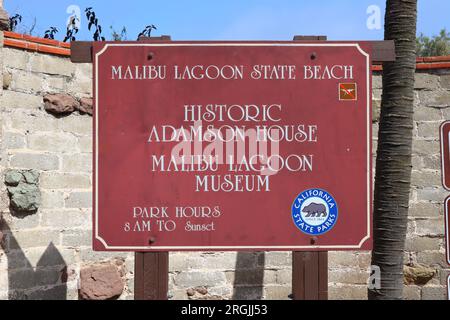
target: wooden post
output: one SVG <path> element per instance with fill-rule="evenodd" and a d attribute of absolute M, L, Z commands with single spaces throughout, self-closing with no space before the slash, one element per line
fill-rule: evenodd
<path fill-rule="evenodd" d="M 169 263 L 169 252 L 137 252 L 135 255 L 135 272 L 134 276 L 135 290 L 134 289 L 135 300 L 168 300 L 168 285 Z"/>
<path fill-rule="evenodd" d="M 292 280 L 293 300 L 328 300 L 328 251 L 320 252 L 310 252 L 293 252 L 292 275 Z"/>

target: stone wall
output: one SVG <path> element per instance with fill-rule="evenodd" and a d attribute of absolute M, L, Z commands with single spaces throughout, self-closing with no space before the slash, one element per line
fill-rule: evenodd
<path fill-rule="evenodd" d="M 92 177 L 92 119 L 90 115 L 77 110 L 63 114 L 55 114 L 55 108 L 46 108 L 43 98 L 59 93 L 73 98 L 70 103 L 92 96 L 91 82 L 92 68 L 90 64 L 73 64 L 65 57 L 6 47 L 0 51 L 2 69 L 3 87 L 0 99 L 0 211 L 2 215 L 0 261 L 0 299 L 103 299 L 110 298 L 133 299 L 133 254 L 98 253 L 91 251 Z M 450 270 L 445 264 L 443 240 L 444 228 L 442 203 L 447 194 L 440 184 L 438 129 L 442 120 L 450 118 L 450 71 L 445 69 L 434 69 L 417 73 L 415 110 L 413 183 L 411 197 L 405 273 L 405 297 L 409 299 L 444 299 L 446 295 L 445 280 Z M 170 258 L 170 298 L 177 299 L 287 299 L 291 293 L 291 252 L 249 253 L 206 253 L 171 253 Z M 330 252 L 329 290 L 331 299 L 366 299 L 370 252 Z M 5 175 L 23 177 L 30 169 L 38 175 L 37 183 L 40 196 L 37 210 L 20 212 L 10 205 L 11 185 L 5 184 Z M 374 73 L 374 106 L 378 111 L 381 97 L 381 76 Z M 102 286 L 103 277 L 115 285 L 108 288 Z M 376 139 L 378 125 L 375 111 L 374 134 Z M 59 100 L 54 105 L 69 103 Z"/>

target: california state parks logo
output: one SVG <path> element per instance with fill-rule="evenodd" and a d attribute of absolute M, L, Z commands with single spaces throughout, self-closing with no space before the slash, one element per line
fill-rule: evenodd
<path fill-rule="evenodd" d="M 298 195 L 292 205 L 292 218 L 297 228 L 305 234 L 314 235 L 321 235 L 331 230 L 336 224 L 338 217 L 338 207 L 336 202 L 332 195 L 326 191 L 321 189 L 310 189 L 305 191 L 304 191 Z"/>

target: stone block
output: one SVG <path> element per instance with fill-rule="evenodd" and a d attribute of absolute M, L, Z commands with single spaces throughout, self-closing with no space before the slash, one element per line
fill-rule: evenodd
<path fill-rule="evenodd" d="M 443 121 L 437 121 L 433 122 L 419 122 L 418 125 L 418 135 L 419 137 L 435 139 L 439 134 L 440 126 L 442 122 Z"/>
<path fill-rule="evenodd" d="M 415 252 L 419 252 L 429 250 L 439 250 L 441 246 L 441 240 L 437 238 L 428 237 L 422 236 L 407 236 L 406 241 L 405 250 L 408 251 Z"/>
<path fill-rule="evenodd" d="M 292 256 L 291 252 L 269 252 L 265 253 L 265 264 L 266 268 L 288 267 L 292 266 Z"/>
<path fill-rule="evenodd" d="M 332 300 L 367 300 L 367 285 L 335 285 L 331 284 L 333 285 L 329 285 L 329 299 Z"/>
<path fill-rule="evenodd" d="M 32 94 L 14 91 L 9 90 L 5 90 L 0 98 L 1 103 L 1 107 L 7 109 L 37 109 L 41 108 L 43 104 L 41 96 L 34 95 Z"/>
<path fill-rule="evenodd" d="M 369 276 L 369 272 L 354 268 L 351 269 L 345 268 L 341 269 L 332 269 L 328 271 L 329 278 L 329 282 L 347 284 L 367 284 Z"/>
<path fill-rule="evenodd" d="M 93 129 L 93 121 L 91 117 L 85 116 L 81 116 L 71 115 L 71 116 L 61 119 L 61 127 L 63 131 L 81 136 L 92 135 Z"/>
<path fill-rule="evenodd" d="M 329 262 L 329 266 L 331 267 L 342 266 L 349 267 L 353 267 L 357 265 L 358 263 L 357 256 L 355 252 L 349 251 L 332 251 L 328 253 Z"/>
<path fill-rule="evenodd" d="M 446 75 L 441 75 L 440 78 L 440 83 L 442 88 L 446 89 L 450 89 L 450 74 L 444 74 Z"/>
<path fill-rule="evenodd" d="M 64 207 L 64 194 L 62 191 L 50 190 L 41 190 L 42 206 L 40 206 L 44 209 L 53 209 L 60 208 Z"/>
<path fill-rule="evenodd" d="M 38 227 L 40 223 L 40 216 L 37 214 L 32 214 L 30 215 L 18 215 L 20 216 L 11 215 L 9 223 L 9 226 L 12 231 L 20 230 L 33 229 Z"/>
<path fill-rule="evenodd" d="M 84 172 L 88 173 L 92 172 L 93 164 L 92 154 L 84 154 L 76 153 L 78 154 L 68 155 L 63 155 L 62 158 L 62 171 L 67 172 Z"/>
<path fill-rule="evenodd" d="M 60 240 L 60 236 L 59 231 L 45 231 L 45 237 L 43 237 L 43 230 L 32 229 L 34 230 L 21 230 L 14 232 L 13 236 L 7 234 L 7 242 L 9 250 L 15 250 L 21 248 L 26 248 L 47 247 L 51 242 L 55 245 L 59 245 Z"/>
<path fill-rule="evenodd" d="M 436 109 L 446 108 L 450 107 L 450 92 L 441 90 L 442 91 L 438 91 L 434 90 L 436 91 L 421 91 L 419 94 L 420 100 L 423 105 L 430 108 L 438 108 Z"/>
<path fill-rule="evenodd" d="M 443 198 L 444 200 L 448 195 L 443 188 L 435 188 L 427 187 L 425 188 L 417 189 L 417 200 L 420 201 L 429 201 L 435 203 L 441 203 Z"/>
<path fill-rule="evenodd" d="M 62 245 L 65 246 L 73 247 L 86 246 L 88 247 L 92 245 L 92 230 L 86 229 L 88 230 L 67 230 L 63 232 L 62 233 Z M 127 266 L 127 270 L 133 270 L 133 268 L 128 268 Z"/>
<path fill-rule="evenodd" d="M 416 72 L 415 77 L 415 83 L 414 88 L 417 90 L 435 90 L 439 88 L 440 87 L 439 82 L 439 76 L 437 75 L 426 73 L 420 73 Z"/>
<path fill-rule="evenodd" d="M 419 170 L 413 170 L 412 173 L 411 179 L 411 183 L 412 185 L 420 188 L 425 187 L 437 187 L 441 185 L 441 175 L 440 171 L 423 170 L 417 171 Z"/>
<path fill-rule="evenodd" d="M 416 222 L 416 231 L 417 235 L 424 236 L 430 236 L 434 237 L 439 236 L 443 236 L 444 234 L 444 220 L 442 216 L 441 216 L 437 218 L 421 219 L 417 219 Z M 436 248 L 437 250 L 440 248 Z"/>
<path fill-rule="evenodd" d="M 3 63 L 4 67 L 12 68 L 17 69 L 28 71 L 29 70 L 28 66 L 30 54 L 29 52 L 23 50 L 8 48 L 3 48 Z"/>
<path fill-rule="evenodd" d="M 52 133 L 58 130 L 59 120 L 49 115 L 42 113 L 31 113 L 17 112 L 13 112 L 7 120 L 7 124 L 11 129 L 19 131 L 22 133 L 27 133 L 40 132 L 38 133 L 46 132 L 50 132 Z"/>
<path fill-rule="evenodd" d="M 52 114 L 59 115 L 66 115 L 74 112 L 79 109 L 80 103 L 76 99 L 69 95 L 65 94 L 49 94 L 44 97 L 44 107 L 46 111 Z"/>
<path fill-rule="evenodd" d="M 277 270 L 276 273 L 276 283 L 283 285 L 289 284 L 290 286 L 292 283 L 292 270 L 290 267 L 289 269 L 285 269 Z"/>
<path fill-rule="evenodd" d="M 264 295 L 265 299 L 270 300 L 290 300 L 289 296 L 291 295 L 292 291 L 291 287 L 289 286 L 266 286 L 264 289 Z"/>
<path fill-rule="evenodd" d="M 29 93 L 38 93 L 42 91 L 44 83 L 44 79 L 35 74 L 28 72 L 20 71 L 12 73 L 12 80 L 11 89 L 15 91 L 19 91 Z"/>
<path fill-rule="evenodd" d="M 10 167 L 15 168 L 35 169 L 44 171 L 57 170 L 59 169 L 59 159 L 56 155 L 35 153 L 17 153 L 12 155 L 9 161 Z"/>
<path fill-rule="evenodd" d="M 443 267 L 447 266 L 446 258 L 445 257 L 445 253 L 442 251 L 423 251 L 417 253 L 417 262 L 420 264 L 432 267 Z"/>
<path fill-rule="evenodd" d="M 431 156 L 426 156 L 422 157 L 423 163 L 423 168 L 426 169 L 439 170 L 441 169 L 441 165 L 440 156 L 438 155 L 433 155 Z M 418 167 L 415 168 L 418 169 Z"/>
<path fill-rule="evenodd" d="M 81 266 L 80 275 L 80 289 L 79 291 L 80 299 L 87 300 L 102 300 L 117 299 L 123 292 L 125 285 L 124 279 L 119 266 L 115 263 L 107 262 L 109 263 L 100 263 Z"/>
<path fill-rule="evenodd" d="M 224 284 L 226 280 L 225 273 L 220 271 L 189 271 L 185 272 L 181 271 L 178 275 L 175 276 L 174 281 L 176 286 L 187 288 L 194 287 L 199 287 L 203 286 L 208 287 L 216 286 L 220 284 Z"/>
<path fill-rule="evenodd" d="M 426 202 L 417 202 L 419 203 L 414 203 L 410 205 L 409 212 L 409 216 L 416 217 L 437 217 L 443 214 L 442 210 L 443 212 L 442 206 L 441 204 Z"/>
<path fill-rule="evenodd" d="M 41 194 L 39 188 L 39 172 L 32 170 L 14 170 L 10 169 L 5 174 L 5 181 L 10 199 L 11 210 L 12 208 L 16 214 L 24 215 L 33 214 L 38 210 L 41 203 Z"/>
<path fill-rule="evenodd" d="M 3 135 L 3 141 L 2 147 L 5 149 L 18 149 L 25 148 L 26 144 L 25 136 L 23 134 L 14 132 L 4 132 Z"/>
<path fill-rule="evenodd" d="M 74 135 L 66 133 L 36 133 L 28 135 L 28 145 L 30 149 L 38 151 L 50 152 L 73 153 L 78 152 L 77 139 Z"/>
<path fill-rule="evenodd" d="M 91 208 L 92 206 L 92 193 L 90 192 L 72 192 L 65 201 L 65 207 L 68 208 Z"/>
<path fill-rule="evenodd" d="M 66 210 L 61 209 L 57 210 L 42 210 L 41 215 L 41 226 L 45 228 L 50 228 L 60 230 L 70 230 L 76 228 L 87 228 L 92 218 L 91 214 L 80 210 Z"/>
<path fill-rule="evenodd" d="M 447 288 L 444 286 L 426 286 L 422 288 L 422 300 L 447 300 Z"/>
<path fill-rule="evenodd" d="M 421 287 L 416 285 L 405 285 L 403 291 L 403 296 L 405 300 L 420 300 L 421 298 Z"/>
<path fill-rule="evenodd" d="M 39 54 L 34 54 L 30 56 L 29 68 L 30 66 L 30 71 L 34 72 L 47 74 L 54 75 L 61 75 L 69 77 L 73 76 L 75 72 L 76 65 L 71 62 L 69 58 L 63 58 L 51 55 Z"/>
<path fill-rule="evenodd" d="M 412 284 L 419 285 L 424 285 L 436 276 L 437 272 L 435 268 L 428 267 L 423 265 L 418 264 L 411 266 L 404 266 L 404 283 L 408 285 Z"/>
<path fill-rule="evenodd" d="M 373 75 L 372 78 L 372 88 L 375 89 L 382 89 L 382 76 L 380 75 Z"/>
<path fill-rule="evenodd" d="M 438 140 L 419 140 L 415 139 L 414 141 L 413 139 L 412 150 L 413 154 L 422 155 L 438 155 L 440 151 L 440 147 L 439 142 Z"/>
<path fill-rule="evenodd" d="M 91 179 L 90 175 L 84 174 L 55 173 L 43 173 L 41 177 L 41 187 L 45 189 L 76 189 L 91 188 Z"/>
<path fill-rule="evenodd" d="M 431 108 L 427 107 L 422 104 L 421 104 L 414 108 L 414 112 L 413 117 L 415 121 L 440 121 L 444 119 L 443 115 L 441 110 L 436 108 Z"/>

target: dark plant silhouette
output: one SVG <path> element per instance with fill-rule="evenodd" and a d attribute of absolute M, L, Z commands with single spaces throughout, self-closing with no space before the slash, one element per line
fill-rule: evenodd
<path fill-rule="evenodd" d="M 50 27 L 49 29 L 45 31 L 45 33 L 44 38 L 54 40 L 55 38 L 55 34 L 58 33 L 58 29 L 55 27 Z"/>
<path fill-rule="evenodd" d="M 127 30 L 125 26 L 124 26 L 120 32 L 120 33 L 113 28 L 113 26 L 110 26 L 112 38 L 113 41 L 126 41 L 127 39 Z"/>
<path fill-rule="evenodd" d="M 138 41 L 140 37 L 150 37 L 151 35 L 152 30 L 157 30 L 156 26 L 154 25 L 150 25 L 146 26 L 144 30 L 140 33 L 139 32 L 138 39 Z"/>
<path fill-rule="evenodd" d="M 9 18 L 9 28 L 11 31 L 15 31 L 16 28 L 19 23 L 22 22 L 22 16 L 19 14 L 15 14 L 15 15 Z"/>
<path fill-rule="evenodd" d="M 89 29 L 90 31 L 93 26 L 95 27 L 95 31 L 93 37 L 94 41 L 105 41 L 105 37 L 103 36 L 102 35 L 102 28 L 97 17 L 95 12 L 94 12 L 92 7 L 90 7 L 85 9 L 86 16 L 88 21 L 88 31 Z"/>
<path fill-rule="evenodd" d="M 79 30 L 77 26 L 77 22 L 79 22 L 79 18 L 75 15 L 70 18 L 70 21 L 67 27 L 66 35 L 63 41 L 64 42 L 71 41 L 75 41 L 76 39 L 75 35 L 77 34 Z"/>

